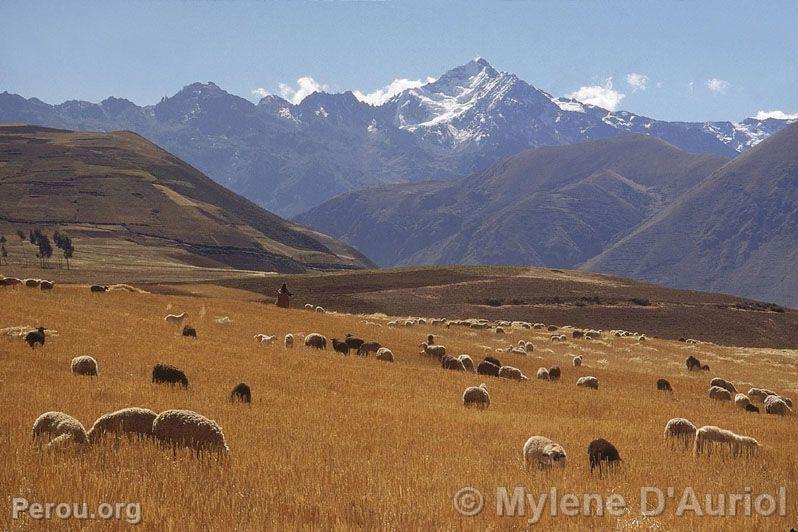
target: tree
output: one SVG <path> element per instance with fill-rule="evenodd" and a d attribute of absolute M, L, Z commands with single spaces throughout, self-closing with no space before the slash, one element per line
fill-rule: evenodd
<path fill-rule="evenodd" d="M 36 240 L 39 250 L 37 257 L 40 259 L 41 267 L 44 268 L 46 259 L 47 260 L 52 256 L 53 250 L 50 240 L 46 235 L 42 233 L 37 230 Z"/>
<path fill-rule="evenodd" d="M 6 259 L 8 255 L 6 250 L 5 245 L 7 241 L 6 237 L 4 235 L 0 235 L 0 264 L 2 264 L 4 259 Z"/>
<path fill-rule="evenodd" d="M 69 236 L 58 231 L 56 231 L 53 236 L 53 239 L 56 245 L 62 252 L 63 256 L 66 260 L 68 270 L 70 268 L 69 263 L 69 259 L 73 257 L 74 252 L 74 248 L 71 240 Z"/>

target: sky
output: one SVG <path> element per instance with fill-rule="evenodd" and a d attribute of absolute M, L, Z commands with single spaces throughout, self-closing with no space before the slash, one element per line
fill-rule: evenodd
<path fill-rule="evenodd" d="M 376 104 L 399 89 L 417 85 L 477 56 L 551 94 L 666 120 L 740 120 L 749 116 L 798 116 L 798 2 L 642 1 L 397 1 L 287 1 L 283 2 L 191 1 L 69 1 L 47 2 L 0 0 L 0 89 L 56 104 L 73 98 L 97 102 L 109 96 L 125 97 L 140 105 L 153 104 L 193 82 L 212 81 L 229 92 L 256 101 L 264 94 L 278 94 L 295 101 L 315 90 L 334 92 L 351 90 L 365 100 Z"/>

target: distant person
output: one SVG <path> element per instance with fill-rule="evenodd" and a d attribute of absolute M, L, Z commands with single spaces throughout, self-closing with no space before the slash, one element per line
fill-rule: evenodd
<path fill-rule="evenodd" d="M 277 306 L 283 308 L 290 308 L 290 296 L 293 294 L 288 290 L 286 282 L 282 286 L 277 292 Z"/>

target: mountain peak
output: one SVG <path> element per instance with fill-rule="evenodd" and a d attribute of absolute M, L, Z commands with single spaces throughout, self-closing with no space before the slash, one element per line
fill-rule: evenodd
<path fill-rule="evenodd" d="M 478 56 L 467 63 L 454 68 L 446 72 L 435 82 L 430 85 L 447 86 L 463 86 L 469 84 L 470 81 L 477 77 L 492 79 L 497 77 L 501 74 L 491 66 L 488 61 Z"/>

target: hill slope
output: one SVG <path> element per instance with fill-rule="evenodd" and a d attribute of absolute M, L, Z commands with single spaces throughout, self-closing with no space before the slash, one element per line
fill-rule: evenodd
<path fill-rule="evenodd" d="M 267 271 L 300 272 L 309 268 L 332 269 L 367 267 L 371 263 L 354 250 L 326 236 L 279 218 L 212 181 L 200 172 L 136 134 L 128 132 L 98 133 L 80 133 L 29 126 L 0 126 L 0 232 L 7 235 L 36 226 L 67 231 L 77 242 L 78 260 L 87 260 L 97 248 L 111 244 L 124 247 L 128 260 L 147 252 L 150 263 L 157 260 L 210 267 L 229 267 Z M 11 261 L 20 260 L 20 254 L 9 253 Z"/>
<path fill-rule="evenodd" d="M 557 267 L 574 267 L 602 252 L 646 220 L 657 209 L 696 184 L 727 161 L 723 157 L 686 153 L 653 136 L 627 135 L 575 145 L 527 150 L 479 173 L 452 181 L 397 185 L 354 192 L 337 197 L 299 216 L 295 220 L 350 243 L 381 265 L 440 264 L 470 263 L 512 265 L 541 265 Z"/>
<path fill-rule="evenodd" d="M 679 287 L 728 292 L 765 299 L 794 307 L 798 305 L 798 147 L 798 124 L 793 124 L 729 163 L 632 234 L 585 264 L 585 269 L 616 273 Z"/>

